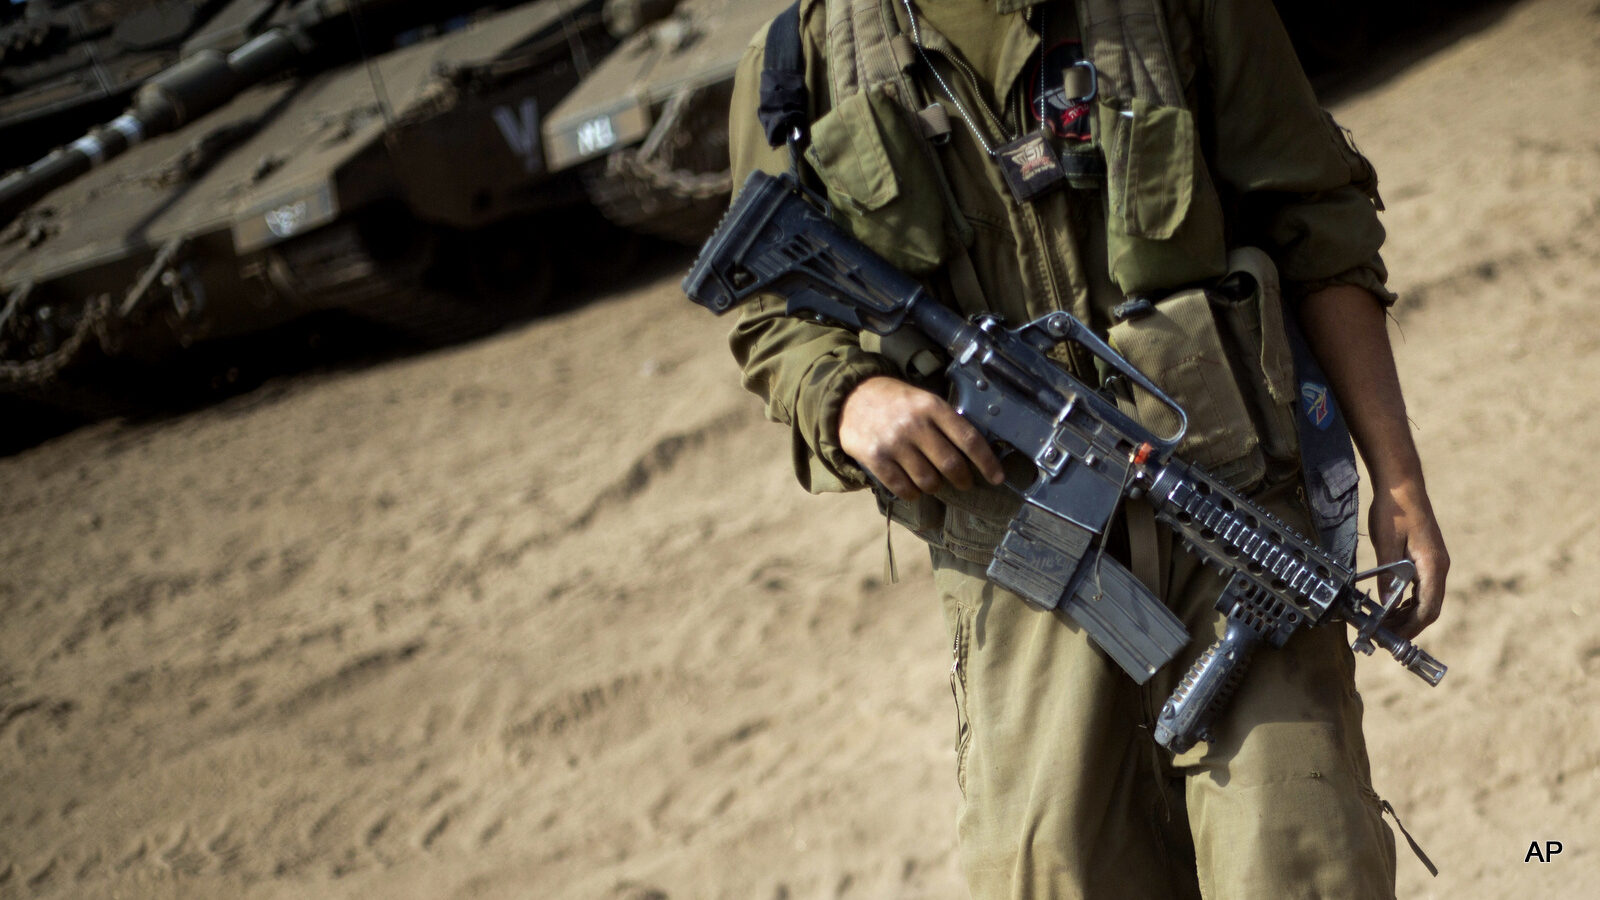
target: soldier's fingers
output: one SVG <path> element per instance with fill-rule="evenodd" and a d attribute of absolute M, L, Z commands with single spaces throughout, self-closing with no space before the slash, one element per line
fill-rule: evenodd
<path fill-rule="evenodd" d="M 1442 611 L 1449 563 L 1448 555 L 1431 547 L 1412 551 L 1411 557 L 1417 568 L 1416 592 L 1417 606 L 1406 625 L 1407 632 L 1402 634 L 1408 639 L 1414 637 L 1438 619 Z"/>
<path fill-rule="evenodd" d="M 936 492 L 944 485 L 944 480 L 939 470 L 916 444 L 911 444 L 903 447 L 896 455 L 895 460 L 919 492 L 931 494 Z"/>
<path fill-rule="evenodd" d="M 1415 615 L 1415 608 L 1395 609 L 1383 622 L 1383 626 L 1396 635 L 1408 640 L 1415 636 L 1417 627 Z"/>
<path fill-rule="evenodd" d="M 888 460 L 875 463 L 864 463 L 870 473 L 886 488 L 897 497 L 908 502 L 913 502 L 920 498 L 921 492 L 913 480 L 898 463 Z"/>
<path fill-rule="evenodd" d="M 947 483 L 957 490 L 963 491 L 970 490 L 973 485 L 972 472 L 965 459 L 949 442 L 942 442 L 942 446 L 927 448 L 924 452 L 924 456 L 929 462 L 930 466 L 936 473 L 941 483 Z"/>
<path fill-rule="evenodd" d="M 1381 566 L 1407 559 L 1405 541 L 1393 533 L 1374 527 L 1371 537 L 1371 541 L 1376 562 Z M 1388 573 L 1378 577 L 1375 584 L 1378 590 L 1386 597 L 1394 588 L 1397 582 Z"/>
<path fill-rule="evenodd" d="M 936 427 L 931 425 L 918 433 L 914 446 L 943 482 L 947 482 L 958 490 L 970 490 L 973 485 L 972 471 L 964 454 Z"/>
<path fill-rule="evenodd" d="M 935 423 L 954 447 L 958 449 L 983 478 L 991 484 L 998 485 L 1005 481 L 1005 471 L 997 455 L 975 426 L 947 405 L 934 416 Z"/>

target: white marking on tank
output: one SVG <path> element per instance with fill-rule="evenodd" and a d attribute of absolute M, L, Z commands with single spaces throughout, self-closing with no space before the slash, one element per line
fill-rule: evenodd
<path fill-rule="evenodd" d="M 539 171 L 542 167 L 542 150 L 539 132 L 539 113 L 536 101 L 532 98 L 524 98 L 515 113 L 508 104 L 497 106 L 492 112 L 492 117 L 513 153 L 522 158 L 527 172 L 531 174 Z"/>
<path fill-rule="evenodd" d="M 123 114 L 109 124 L 109 130 L 120 132 L 125 138 L 129 148 L 142 142 L 144 138 L 144 131 L 142 123 L 137 117 L 131 114 Z"/>
<path fill-rule="evenodd" d="M 577 134 L 578 152 L 583 155 L 594 153 L 607 149 L 616 143 L 616 137 L 610 118 L 603 116 L 586 122 L 580 125 Z"/>
<path fill-rule="evenodd" d="M 299 200 L 266 212 L 264 217 L 269 230 L 278 238 L 286 238 L 297 232 L 303 225 L 307 217 L 308 205 L 305 200 Z"/>
<path fill-rule="evenodd" d="M 71 144 L 69 149 L 75 150 L 88 158 L 91 166 L 99 166 L 104 160 L 104 145 L 97 136 L 91 134 L 78 139 Z"/>

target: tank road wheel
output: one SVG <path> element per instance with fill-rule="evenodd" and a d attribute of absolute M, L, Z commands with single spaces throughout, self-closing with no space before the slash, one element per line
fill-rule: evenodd
<path fill-rule="evenodd" d="M 132 366 L 115 364 L 104 351 L 119 340 L 125 322 L 118 316 L 109 293 L 95 297 L 80 306 L 63 309 L 60 305 L 36 310 L 25 309 L 26 290 L 0 310 L 0 395 L 13 400 L 20 408 L 33 410 L 47 417 L 84 422 L 149 411 L 151 397 L 159 393 L 147 390 Z"/>
<path fill-rule="evenodd" d="M 650 134 L 639 146 L 612 153 L 602 165 L 585 173 L 585 186 L 591 200 L 609 220 L 625 228 L 688 244 L 698 244 L 711 232 L 725 210 L 731 188 L 725 114 L 731 98 L 731 84 L 683 91 L 668 101 Z"/>

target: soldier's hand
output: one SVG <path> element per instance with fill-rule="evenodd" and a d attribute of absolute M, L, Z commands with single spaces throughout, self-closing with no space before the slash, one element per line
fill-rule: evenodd
<path fill-rule="evenodd" d="M 842 448 L 899 498 L 911 501 L 948 483 L 961 491 L 974 487 L 973 470 L 996 486 L 1004 481 L 1005 473 L 997 456 L 978 431 L 939 396 L 894 378 L 879 375 L 862 382 L 848 395 L 840 415 L 839 436 Z"/>
<path fill-rule="evenodd" d="M 1409 640 L 1439 618 L 1444 600 L 1446 578 L 1450 564 L 1449 555 L 1425 489 L 1419 480 L 1405 480 L 1395 484 L 1375 482 L 1373 499 L 1369 513 L 1369 527 L 1377 561 L 1382 564 L 1408 558 L 1416 566 L 1415 604 L 1402 604 L 1386 621 L 1386 627 Z"/>

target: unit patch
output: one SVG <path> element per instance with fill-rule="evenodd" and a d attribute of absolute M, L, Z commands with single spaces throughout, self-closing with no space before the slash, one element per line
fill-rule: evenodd
<path fill-rule="evenodd" d="M 1328 387 L 1319 383 L 1306 381 L 1301 383 L 1300 388 L 1302 407 L 1308 421 L 1321 430 L 1326 430 L 1332 422 L 1333 414 Z"/>
<path fill-rule="evenodd" d="M 1065 174 L 1052 147 L 1041 132 L 1034 132 L 995 149 L 995 155 L 1011 193 L 1020 202 L 1029 202 L 1065 184 Z"/>

